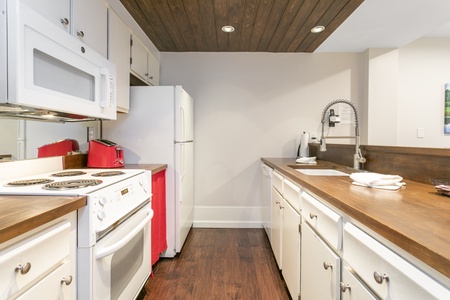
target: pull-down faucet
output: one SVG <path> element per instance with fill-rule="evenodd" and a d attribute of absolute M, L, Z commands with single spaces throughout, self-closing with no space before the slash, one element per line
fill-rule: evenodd
<path fill-rule="evenodd" d="M 340 103 L 348 104 L 352 108 L 354 112 L 355 118 L 355 136 L 331 137 L 327 138 L 355 138 L 355 148 L 356 146 L 355 153 L 353 159 L 353 168 L 357 170 L 361 169 L 360 164 L 367 162 L 366 160 L 362 155 L 360 147 L 360 137 L 359 130 L 358 113 L 356 108 L 354 104 L 348 100 L 342 99 L 338 99 L 333 101 L 332 101 L 326 106 L 322 112 L 321 120 L 322 126 L 321 138 L 320 143 L 320 151 L 325 152 L 326 150 L 326 139 L 324 135 L 324 128 L 326 112 L 332 105 Z"/>

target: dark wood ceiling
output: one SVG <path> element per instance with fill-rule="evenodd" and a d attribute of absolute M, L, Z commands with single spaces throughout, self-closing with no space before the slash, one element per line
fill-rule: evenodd
<path fill-rule="evenodd" d="M 215 52 L 314 52 L 329 36 L 364 0 L 121 0 L 121 2 L 140 26 L 160 52 L 190 52 L 194 51 Z M 311 33 L 311 29 L 317 25 L 321 25 L 327 28 L 321 33 Z M 220 29 L 225 25 L 232 25 L 236 30 L 231 33 L 225 33 Z"/>

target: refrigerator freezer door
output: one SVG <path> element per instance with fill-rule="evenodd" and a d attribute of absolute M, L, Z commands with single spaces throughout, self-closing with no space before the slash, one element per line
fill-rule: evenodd
<path fill-rule="evenodd" d="M 193 99 L 187 92 L 183 90 L 181 86 L 175 86 L 175 141 L 178 142 L 194 141 L 194 103 Z"/>
<path fill-rule="evenodd" d="M 176 252 L 180 252 L 182 247 L 193 224 L 194 196 L 193 184 L 194 174 L 194 166 L 193 162 L 194 158 L 194 142 L 189 142 L 187 143 L 179 143 L 175 144 L 175 190 L 176 196 L 175 198 L 178 203 L 176 203 L 176 226 L 178 234 L 176 241 Z"/>

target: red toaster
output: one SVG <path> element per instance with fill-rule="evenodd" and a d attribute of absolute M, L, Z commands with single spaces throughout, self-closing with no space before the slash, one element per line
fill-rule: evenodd
<path fill-rule="evenodd" d="M 77 141 L 72 139 L 66 139 L 47 144 L 42 146 L 38 148 L 38 158 L 56 156 L 61 156 L 68 155 L 68 153 L 79 150 L 79 145 Z"/>
<path fill-rule="evenodd" d="M 104 139 L 95 139 L 89 141 L 88 159 L 87 166 L 94 168 L 116 168 L 124 166 L 124 157 L 123 148 L 117 144 L 111 141 Z"/>

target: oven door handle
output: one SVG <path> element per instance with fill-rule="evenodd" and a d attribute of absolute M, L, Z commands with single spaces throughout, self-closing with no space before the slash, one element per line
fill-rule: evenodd
<path fill-rule="evenodd" d="M 133 238 L 149 223 L 153 216 L 153 211 L 148 209 L 147 214 L 147 215 L 143 221 L 142 221 L 132 230 L 123 238 L 119 241 L 107 247 L 100 249 L 96 254 L 96 259 L 99 260 L 117 251 L 124 246 Z"/>

